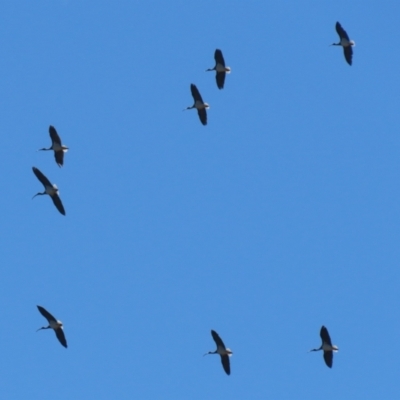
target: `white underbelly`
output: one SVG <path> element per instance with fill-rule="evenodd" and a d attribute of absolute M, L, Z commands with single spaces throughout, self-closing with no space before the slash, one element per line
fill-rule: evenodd
<path fill-rule="evenodd" d="M 201 101 L 196 101 L 195 105 L 196 109 L 200 110 L 205 108 L 205 107 L 204 103 L 200 102 Z"/>
<path fill-rule="evenodd" d="M 343 38 L 342 37 L 340 44 L 344 47 L 349 47 L 351 45 L 349 41 L 347 39 Z"/>
<path fill-rule="evenodd" d="M 52 196 L 58 192 L 58 191 L 57 187 L 46 187 L 45 191 L 48 195 Z"/>
<path fill-rule="evenodd" d="M 50 323 L 49 323 L 51 328 L 53 329 L 57 329 L 59 328 L 59 324 L 58 321 L 52 321 L 54 320 L 50 321 Z"/>
<path fill-rule="evenodd" d="M 62 146 L 61 145 L 57 143 L 53 143 L 52 147 L 54 151 L 60 151 L 62 150 Z"/>
<path fill-rule="evenodd" d="M 334 348 L 330 345 L 325 343 L 323 345 L 323 350 L 326 351 L 332 351 L 333 349 Z"/>

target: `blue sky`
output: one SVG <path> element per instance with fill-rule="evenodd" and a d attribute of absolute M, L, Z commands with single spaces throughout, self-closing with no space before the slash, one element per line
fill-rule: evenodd
<path fill-rule="evenodd" d="M 0 165 L 3 172 L 0 300 L 2 307 L 0 390 L 4 399 L 239 399 L 341 399 L 392 399 L 400 397 L 399 371 L 393 340 L 400 337 L 399 309 L 400 143 L 398 127 L 399 60 L 398 1 L 363 4 L 339 0 L 332 2 L 162 2 L 62 0 L 0 3 L 1 35 Z M 43 188 L 31 171 L 34 165 L 58 185 L 67 216 L 61 216 L 47 197 L 30 198 Z M 63 321 L 69 348 L 64 350 L 51 331 L 34 332 L 46 323 L 35 307 L 38 303 Z M 224 374 L 218 356 L 201 357 L 205 352 L 216 349 L 209 330 L 215 329 L 233 351 L 231 377 Z M 306 353 L 320 344 L 320 325 L 327 325 L 334 343 L 340 347 L 331 370 L 325 366 L 321 353 Z M 50 144 L 48 125 L 54 125 L 69 149 L 63 169 L 58 168 L 51 153 L 35 151 Z M 339 20 L 356 44 L 352 68 L 345 63 L 341 48 L 328 46 L 338 40 L 334 25 Z M 204 71 L 214 66 L 214 49 L 221 48 L 232 71 L 221 91 L 216 88 L 214 74 Z M 195 83 L 210 106 L 207 127 L 201 126 L 195 110 L 181 111 L 193 103 L 189 84 Z"/>

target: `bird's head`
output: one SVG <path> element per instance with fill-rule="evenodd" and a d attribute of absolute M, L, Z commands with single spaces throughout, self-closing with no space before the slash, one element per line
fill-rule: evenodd
<path fill-rule="evenodd" d="M 226 348 L 226 353 L 229 357 L 232 356 L 233 352 L 228 348 Z"/>
<path fill-rule="evenodd" d="M 355 46 L 355 41 L 354 40 L 350 40 L 349 42 L 350 46 Z"/>
<path fill-rule="evenodd" d="M 204 103 L 204 108 L 209 109 L 210 107 L 208 103 Z"/>

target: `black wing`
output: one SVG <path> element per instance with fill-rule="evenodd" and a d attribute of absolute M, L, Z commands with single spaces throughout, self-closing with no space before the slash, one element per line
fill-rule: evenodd
<path fill-rule="evenodd" d="M 217 72 L 216 75 L 216 80 L 217 86 L 219 89 L 223 89 L 224 87 L 225 78 L 226 74 L 225 72 Z"/>
<path fill-rule="evenodd" d="M 50 181 L 48 179 L 40 170 L 35 167 L 32 167 L 32 169 L 34 173 L 40 182 L 46 187 L 46 186 L 50 186 L 51 187 L 52 185 Z"/>
<path fill-rule="evenodd" d="M 221 50 L 216 48 L 214 56 L 216 63 L 216 64 L 220 64 L 225 67 L 225 63 L 223 55 Z"/>
<path fill-rule="evenodd" d="M 343 48 L 344 52 L 344 55 L 346 60 L 349 65 L 352 65 L 352 61 L 353 51 L 352 46 L 348 46 Z"/>
<path fill-rule="evenodd" d="M 67 342 L 62 328 L 61 327 L 57 329 L 56 328 L 55 333 L 60 343 L 66 348 L 67 348 Z"/>
<path fill-rule="evenodd" d="M 350 40 L 348 35 L 346 31 L 344 30 L 339 22 L 337 22 L 336 25 L 336 30 L 340 38 L 344 38 L 348 40 L 348 41 Z"/>
<path fill-rule="evenodd" d="M 53 126 L 50 125 L 49 127 L 49 131 L 52 142 L 58 143 L 61 147 L 61 140 L 56 130 Z"/>
<path fill-rule="evenodd" d="M 201 101 L 199 102 L 204 103 L 200 94 L 197 88 L 194 84 L 191 84 L 191 93 L 193 97 L 195 102 L 197 101 Z"/>
<path fill-rule="evenodd" d="M 211 330 L 211 333 L 214 340 L 217 346 L 217 347 L 221 347 L 225 349 L 226 348 L 222 340 L 217 333 L 213 330 Z"/>
<path fill-rule="evenodd" d="M 320 332 L 320 336 L 323 342 L 331 346 L 332 346 L 331 339 L 327 329 L 325 326 L 322 326 Z"/>
<path fill-rule="evenodd" d="M 50 314 L 47 310 L 40 306 L 37 306 L 37 307 L 39 311 L 48 321 L 50 324 L 50 321 L 57 321 L 55 317 L 54 319 L 54 316 Z"/>
<path fill-rule="evenodd" d="M 65 210 L 61 201 L 60 196 L 59 198 L 58 194 L 53 194 L 55 195 L 51 196 L 52 199 L 54 204 L 58 210 L 62 215 L 66 215 Z"/>
<path fill-rule="evenodd" d="M 207 113 L 205 108 L 201 109 L 198 109 L 198 115 L 200 120 L 203 125 L 207 125 Z"/>
<path fill-rule="evenodd" d="M 225 355 L 221 356 L 221 362 L 225 372 L 226 372 L 227 375 L 230 375 L 230 362 L 229 357 L 228 355 Z"/>
<path fill-rule="evenodd" d="M 55 151 L 54 154 L 56 162 L 57 163 L 59 167 L 63 166 L 64 153 L 64 151 L 60 150 L 62 151 Z"/>
<path fill-rule="evenodd" d="M 333 360 L 333 352 L 331 351 L 324 351 L 323 355 L 326 365 L 330 368 L 332 368 Z"/>

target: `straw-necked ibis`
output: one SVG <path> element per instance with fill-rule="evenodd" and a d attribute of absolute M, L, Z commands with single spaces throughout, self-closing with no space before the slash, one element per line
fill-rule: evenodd
<path fill-rule="evenodd" d="M 340 39 L 339 43 L 334 43 L 331 45 L 338 46 L 342 46 L 344 51 L 344 55 L 346 60 L 349 65 L 352 65 L 352 61 L 353 51 L 352 46 L 355 46 L 355 42 L 352 40 L 350 40 L 348 35 L 339 22 L 336 22 L 336 30 L 338 34 Z"/>
<path fill-rule="evenodd" d="M 65 215 L 65 210 L 62 203 L 60 198 L 58 189 L 56 185 L 51 183 L 48 179 L 38 168 L 34 167 L 31 168 L 38 179 L 43 185 L 46 191 L 37 193 L 32 199 L 37 196 L 40 195 L 44 195 L 48 194 L 51 198 L 54 204 L 58 210 L 61 214 Z"/>
<path fill-rule="evenodd" d="M 323 350 L 323 355 L 326 365 L 330 368 L 332 368 L 333 360 L 333 352 L 337 352 L 339 350 L 337 346 L 332 344 L 330 336 L 326 327 L 322 325 L 320 332 L 320 336 L 322 340 L 322 343 L 320 348 L 310 350 L 310 352 L 313 351 L 318 351 Z"/>
<path fill-rule="evenodd" d="M 57 164 L 59 167 L 63 166 L 64 152 L 67 152 L 69 148 L 67 146 L 63 145 L 59 136 L 55 128 L 54 127 L 50 125 L 49 128 L 49 132 L 52 142 L 51 146 L 52 147 L 39 149 L 39 151 L 44 151 L 53 150 L 54 152 L 55 160 Z"/>
<path fill-rule="evenodd" d="M 212 352 L 211 351 L 205 354 L 204 355 L 204 356 L 210 354 L 219 354 L 221 358 L 221 362 L 223 367 L 226 374 L 230 375 L 230 362 L 229 358 L 233 353 L 230 349 L 225 346 L 222 340 L 218 334 L 213 330 L 211 330 L 211 334 L 217 346 L 217 347 L 216 351 Z"/>
<path fill-rule="evenodd" d="M 191 87 L 191 93 L 193 97 L 194 101 L 194 105 L 190 107 L 187 107 L 185 110 L 196 108 L 198 112 L 199 118 L 202 124 L 205 125 L 207 124 L 207 114 L 206 109 L 209 108 L 209 104 L 205 103 L 202 98 L 197 88 L 194 84 L 191 84 L 190 89 Z"/>
<path fill-rule="evenodd" d="M 55 332 L 56 335 L 60 343 L 66 348 L 67 348 L 67 343 L 63 330 L 63 326 L 62 322 L 58 320 L 44 308 L 40 306 L 37 306 L 37 307 L 39 311 L 47 320 L 49 324 L 47 327 L 43 327 L 38 329 L 37 331 L 44 329 L 48 329 L 52 328 Z"/>
<path fill-rule="evenodd" d="M 226 67 L 225 65 L 225 61 L 221 50 L 216 48 L 214 56 L 216 64 L 213 68 L 208 69 L 205 71 L 216 71 L 216 80 L 217 86 L 219 89 L 223 89 L 225 80 L 226 73 L 230 73 L 231 71 L 230 67 Z"/>

